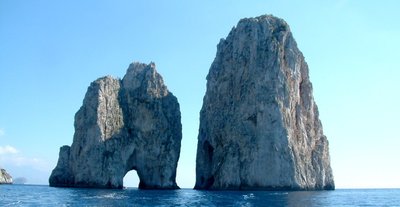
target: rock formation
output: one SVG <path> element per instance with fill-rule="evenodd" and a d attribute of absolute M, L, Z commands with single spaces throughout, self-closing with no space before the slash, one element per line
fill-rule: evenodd
<path fill-rule="evenodd" d="M 222 39 L 218 45 L 215 59 L 211 66 L 207 79 L 207 89 L 203 102 L 200 118 L 196 166 L 196 189 L 236 189 L 271 190 L 311 190 L 334 189 L 334 184 L 329 155 L 327 138 L 324 136 L 316 105 L 312 93 L 312 85 L 309 80 L 308 67 L 302 54 L 299 50 L 287 24 L 284 20 L 268 15 L 255 18 L 248 18 L 240 20 L 237 26 L 231 31 L 226 39 Z"/>
<path fill-rule="evenodd" d="M 13 183 L 13 179 L 12 179 L 11 175 L 8 174 L 5 169 L 0 168 L 0 184 L 11 184 Z"/>
<path fill-rule="evenodd" d="M 83 105 L 75 115 L 75 132 L 72 145 L 61 147 L 58 162 L 49 179 L 50 186 L 71 187 L 123 188 L 123 178 L 129 170 L 136 170 L 140 180 L 139 189 L 174 189 L 178 188 L 175 180 L 177 164 L 179 158 L 181 141 L 181 118 L 179 105 L 175 96 L 167 90 L 162 78 L 156 71 L 154 63 L 148 65 L 139 63 L 132 63 L 129 67 L 126 74 L 122 80 L 107 76 L 92 82 L 84 98 Z"/>

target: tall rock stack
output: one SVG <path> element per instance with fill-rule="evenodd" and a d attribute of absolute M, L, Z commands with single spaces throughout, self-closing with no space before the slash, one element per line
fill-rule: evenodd
<path fill-rule="evenodd" d="M 284 20 L 268 15 L 258 17 L 242 19 L 235 28 L 231 31 L 226 39 L 222 39 L 218 45 L 215 59 L 211 66 L 207 79 L 207 90 L 203 101 L 203 105 L 200 115 L 200 126 L 198 140 L 196 167 L 196 189 L 233 189 L 276 190 L 327 190 L 334 189 L 334 184 L 330 161 L 327 138 L 324 136 L 321 123 L 318 117 L 318 110 L 312 95 L 312 85 L 309 80 L 308 67 L 302 54 L 299 50 L 287 24 Z"/>
<path fill-rule="evenodd" d="M 128 171 L 136 170 L 140 180 L 139 188 L 146 189 L 174 189 L 178 188 L 175 180 L 177 164 L 179 158 L 182 134 L 181 129 L 181 118 L 179 106 L 177 99 L 166 87 L 161 76 L 157 72 L 153 62 L 148 65 L 140 63 L 132 63 L 129 67 L 126 74 L 122 80 L 107 76 L 92 82 L 84 98 L 83 105 L 75 115 L 75 132 L 72 145 L 61 147 L 58 162 L 49 179 L 50 186 L 73 187 L 123 188 L 123 178 Z"/>

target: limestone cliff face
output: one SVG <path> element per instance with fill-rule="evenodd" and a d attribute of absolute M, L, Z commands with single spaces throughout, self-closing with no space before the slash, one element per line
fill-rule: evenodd
<path fill-rule="evenodd" d="M 222 39 L 218 45 L 216 57 L 211 66 L 207 79 L 207 89 L 203 102 L 200 118 L 196 166 L 196 189 L 255 189 L 278 190 L 309 190 L 334 189 L 334 184 L 330 162 L 327 138 L 324 136 L 321 123 L 318 117 L 318 110 L 312 95 L 312 87 L 309 78 L 307 65 L 302 54 L 299 50 L 286 22 L 276 17 L 264 15 L 256 18 L 242 19 L 235 28 L 231 31 L 226 39 Z"/>
<path fill-rule="evenodd" d="M 179 105 L 175 96 L 167 90 L 162 78 L 157 72 L 153 63 L 149 64 L 134 63 L 129 66 L 126 74 L 122 80 L 116 79 L 109 76 L 101 78 L 91 83 L 83 101 L 83 105 L 75 115 L 75 132 L 72 146 L 61 146 L 58 163 L 49 179 L 50 186 L 81 187 L 123 188 L 123 178 L 128 171 L 136 170 L 140 180 L 139 188 L 146 189 L 173 189 L 178 188 L 175 180 L 177 163 L 179 158 L 181 141 L 181 119 Z"/>
<path fill-rule="evenodd" d="M 13 179 L 12 179 L 11 175 L 8 174 L 5 169 L 1 169 L 0 167 L 0 184 L 11 184 L 13 183 Z"/>

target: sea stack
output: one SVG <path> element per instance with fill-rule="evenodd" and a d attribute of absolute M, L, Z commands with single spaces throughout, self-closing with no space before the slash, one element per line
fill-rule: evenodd
<path fill-rule="evenodd" d="M 6 170 L 1 168 L 0 169 L 0 184 L 12 184 L 13 182 L 12 176 L 8 174 Z"/>
<path fill-rule="evenodd" d="M 140 180 L 139 189 L 177 189 L 176 178 L 176 170 L 180 152 L 182 134 L 181 117 L 178 100 L 165 86 L 161 75 L 157 73 L 155 64 L 132 63 L 129 67 L 126 74 L 122 80 L 108 76 L 98 79 L 90 84 L 84 99 L 83 105 L 75 115 L 75 132 L 72 145 L 61 147 L 58 162 L 49 179 L 50 186 L 63 187 L 123 188 L 123 178 L 129 170 L 136 170 Z"/>
<path fill-rule="evenodd" d="M 200 114 L 200 125 L 198 139 L 196 167 L 196 182 L 195 189 L 229 190 L 330 190 L 334 189 L 334 182 L 329 158 L 328 140 L 324 135 L 316 104 L 314 102 L 307 64 L 294 39 L 287 23 L 283 20 L 270 15 L 264 15 L 254 18 L 247 18 L 240 20 L 237 26 L 233 28 L 226 39 L 222 39 L 217 47 L 217 53 L 207 76 L 207 89 Z"/>

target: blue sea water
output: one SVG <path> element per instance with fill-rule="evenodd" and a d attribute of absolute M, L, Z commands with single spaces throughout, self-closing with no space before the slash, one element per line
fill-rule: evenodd
<path fill-rule="evenodd" d="M 297 206 L 301 207 L 328 206 L 400 206 L 400 189 L 341 189 L 333 191 L 307 191 L 285 192 L 257 191 L 200 191 L 188 189 L 174 190 L 139 190 L 135 188 L 129 188 L 121 190 L 101 189 L 56 188 L 47 186 L 31 185 L 0 185 L 0 206 Z"/>

